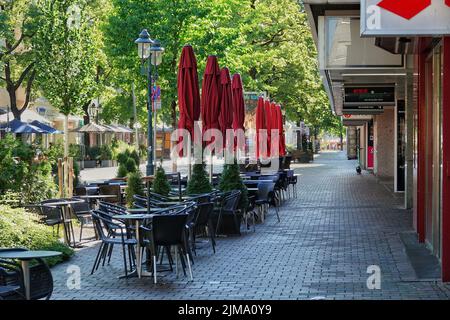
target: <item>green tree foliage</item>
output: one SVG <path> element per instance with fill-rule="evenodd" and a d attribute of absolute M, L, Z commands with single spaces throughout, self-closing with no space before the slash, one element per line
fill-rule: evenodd
<path fill-rule="evenodd" d="M 128 174 L 127 177 L 126 201 L 128 207 L 132 207 L 133 205 L 134 200 L 133 196 L 138 195 L 143 196 L 144 194 L 144 189 L 142 181 L 142 176 L 139 170 Z"/>
<path fill-rule="evenodd" d="M 33 97 L 32 93 L 35 86 L 36 70 L 36 50 L 31 44 L 31 40 L 34 36 L 36 32 L 38 17 L 34 3 L 28 0 L 20 0 L 6 1 L 2 0 L 0 3 L 0 38 L 4 42 L 0 47 L 0 86 L 4 86 L 9 97 L 9 105 L 13 114 L 15 119 L 20 119 L 21 115 L 28 107 Z M 23 102 L 18 105 L 19 99 L 17 94 L 19 88 L 25 89 L 25 98 Z"/>
<path fill-rule="evenodd" d="M 52 161 L 45 161 L 45 155 L 38 156 L 38 149 L 33 145 L 28 145 L 8 134 L 6 137 L 0 140 L 0 196 L 3 195 L 13 193 L 20 195 L 19 199 L 22 204 L 35 203 L 52 197 L 56 195 L 56 186 L 52 174 Z"/>
<path fill-rule="evenodd" d="M 112 104 L 106 106 L 105 110 L 112 109 L 117 118 L 130 118 L 130 89 L 133 82 L 138 85 L 138 103 L 141 123 L 145 123 L 146 80 L 144 76 L 140 75 L 140 64 L 134 40 L 142 29 L 147 27 L 152 37 L 160 39 L 166 50 L 159 72 L 159 83 L 162 88 L 162 118 L 175 127 L 177 116 L 176 111 L 177 65 L 182 46 L 190 43 L 196 52 L 199 68 L 199 75 L 203 73 L 207 55 L 218 54 L 220 65 L 229 67 L 231 71 L 241 73 L 246 91 L 266 91 L 287 110 L 287 119 L 295 121 L 305 121 L 307 125 L 322 130 L 335 129 L 338 123 L 332 113 L 318 71 L 316 50 L 302 5 L 298 0 L 132 0 L 128 1 L 112 0 L 113 5 L 112 14 L 105 28 L 109 45 L 107 52 L 115 69 L 115 82 L 121 89 L 120 99 L 111 100 Z"/>
<path fill-rule="evenodd" d="M 201 194 L 208 193 L 212 191 L 212 187 L 208 178 L 208 174 L 206 171 L 204 162 L 200 164 L 194 164 L 193 166 L 191 179 L 188 182 L 186 191 L 188 195 L 196 195 Z"/>
<path fill-rule="evenodd" d="M 39 217 L 32 213 L 26 211 L 22 208 L 12 208 L 6 205 L 0 205 L 0 247 L 4 248 L 11 247 L 24 247 L 33 250 L 49 250 L 62 252 L 62 255 L 54 258 L 46 259 L 50 266 L 68 259 L 69 257 L 73 255 L 73 250 L 66 245 L 60 242 L 56 236 L 54 236 L 51 228 L 39 222 Z"/>
<path fill-rule="evenodd" d="M 157 167 L 154 181 L 153 182 L 153 191 L 158 194 L 165 196 L 167 196 L 171 190 L 171 188 L 167 178 L 164 170 L 161 165 Z"/>
<path fill-rule="evenodd" d="M 239 166 L 235 160 L 235 164 L 225 164 L 224 167 L 219 185 L 219 189 L 223 192 L 231 191 L 236 190 L 240 190 L 241 194 L 239 203 L 239 207 L 244 213 L 248 206 L 248 191 L 240 176 Z"/>

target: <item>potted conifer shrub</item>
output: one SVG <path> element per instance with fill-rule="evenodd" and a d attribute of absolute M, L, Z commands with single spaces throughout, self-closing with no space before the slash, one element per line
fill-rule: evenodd
<path fill-rule="evenodd" d="M 137 195 L 144 196 L 144 187 L 142 181 L 142 175 L 140 171 L 135 171 L 137 172 L 132 172 L 127 175 L 126 201 L 128 207 L 131 208 L 133 205 L 134 199 L 134 195 Z"/>
<path fill-rule="evenodd" d="M 248 199 L 248 191 L 240 176 L 239 166 L 235 160 L 233 164 L 225 164 L 220 181 L 219 186 L 219 190 L 223 192 L 228 192 L 238 190 L 241 192 L 239 200 L 238 209 L 234 214 L 223 214 L 221 218 L 220 228 L 222 232 L 220 233 L 229 234 L 240 234 L 240 224 L 245 213 L 248 207 L 249 200 Z M 215 219 L 215 220 L 218 218 L 216 215 Z M 233 216 L 235 213 L 236 217 Z"/>
<path fill-rule="evenodd" d="M 164 170 L 160 164 L 156 171 L 155 178 L 153 182 L 153 192 L 163 196 L 168 196 L 170 191 L 171 191 L 171 187 L 169 183 Z"/>
<path fill-rule="evenodd" d="M 205 163 L 201 163 L 197 164 L 194 164 L 193 167 L 191 179 L 189 180 L 187 185 L 186 192 L 189 195 L 196 195 L 208 193 L 212 192 L 212 187 L 208 178 L 208 174 L 205 168 Z"/>

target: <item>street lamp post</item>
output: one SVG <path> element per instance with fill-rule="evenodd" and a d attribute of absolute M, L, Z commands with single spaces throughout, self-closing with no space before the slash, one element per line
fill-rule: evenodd
<path fill-rule="evenodd" d="M 146 173 L 148 177 L 154 175 L 154 156 L 153 158 L 154 149 L 152 116 L 153 98 L 152 92 L 158 78 L 157 66 L 162 62 L 162 54 L 165 50 L 161 46 L 159 40 L 152 40 L 147 30 L 143 29 L 135 43 L 138 44 L 138 54 L 141 59 L 143 68 L 147 75 L 147 79 L 148 93 L 147 97 L 148 109 L 148 143 L 147 162 Z M 152 65 L 155 67 L 154 74 L 152 78 Z M 144 66 L 147 60 L 147 70 Z"/>

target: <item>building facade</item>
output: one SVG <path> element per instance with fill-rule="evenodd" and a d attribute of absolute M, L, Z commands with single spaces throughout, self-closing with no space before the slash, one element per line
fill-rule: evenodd
<path fill-rule="evenodd" d="M 304 5 L 318 50 L 320 70 L 334 113 L 341 116 L 349 134 L 347 140 L 355 140 L 356 150 L 349 150 L 349 158 L 356 154 L 362 168 L 371 172 L 394 191 L 404 195 L 404 209 L 411 209 L 419 241 L 425 243 L 441 263 L 443 281 L 450 282 L 450 36 L 450 0 L 434 1 L 418 7 L 408 1 L 352 0 L 304 0 Z"/>

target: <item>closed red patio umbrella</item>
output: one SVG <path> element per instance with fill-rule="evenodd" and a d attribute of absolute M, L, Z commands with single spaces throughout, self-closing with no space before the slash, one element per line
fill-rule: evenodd
<path fill-rule="evenodd" d="M 266 154 L 266 150 L 260 148 L 260 142 L 262 139 L 260 130 L 266 129 L 265 118 L 265 101 L 263 97 L 259 97 L 256 109 L 256 156 L 258 159 Z"/>
<path fill-rule="evenodd" d="M 221 69 L 220 77 L 221 81 L 221 98 L 219 120 L 220 128 L 223 135 L 224 149 L 226 146 L 226 133 L 228 129 L 232 129 L 233 123 L 233 105 L 231 81 L 230 73 L 228 68 L 225 67 Z"/>
<path fill-rule="evenodd" d="M 235 131 L 235 135 L 237 130 L 245 131 L 244 125 L 245 119 L 245 105 L 243 91 L 243 87 L 241 78 L 240 74 L 234 74 L 232 80 L 232 87 L 233 109 L 233 128 Z M 245 152 L 245 144 L 238 147 L 238 140 L 236 136 L 235 145 L 235 149 L 238 148 Z"/>
<path fill-rule="evenodd" d="M 216 56 L 208 56 L 207 62 L 202 83 L 201 106 L 201 111 L 203 126 L 203 132 L 209 129 L 220 129 L 219 116 L 220 112 L 221 90 L 221 81 L 219 64 Z"/>
<path fill-rule="evenodd" d="M 240 129 L 245 130 L 244 126 L 245 118 L 245 107 L 242 82 L 240 74 L 234 74 L 232 80 L 232 85 L 233 107 L 233 129 L 236 130 Z"/>
<path fill-rule="evenodd" d="M 194 122 L 199 120 L 200 112 L 200 98 L 196 58 L 192 46 L 188 45 L 183 47 L 178 68 L 178 101 L 180 116 L 178 126 L 179 129 L 184 129 L 188 130 L 192 140 L 194 133 Z"/>
<path fill-rule="evenodd" d="M 278 131 L 278 138 L 277 136 L 278 144 L 278 150 L 279 156 L 284 156 L 285 154 L 285 139 L 284 135 L 283 118 L 281 111 L 281 107 L 279 104 L 275 105 L 274 103 L 272 111 L 273 120 L 272 123 L 272 129 L 277 129 Z"/>
<path fill-rule="evenodd" d="M 264 105 L 265 125 L 267 130 L 267 157 L 271 157 L 271 145 L 272 141 L 271 136 L 271 131 L 273 123 L 272 122 L 272 104 L 270 100 L 266 100 L 264 104 Z"/>
<path fill-rule="evenodd" d="M 203 126 L 203 134 L 210 129 L 216 129 L 220 130 L 219 116 L 220 114 L 221 88 L 221 80 L 219 64 L 216 56 L 208 56 L 202 84 L 201 105 L 201 111 Z M 210 159 L 211 163 L 210 170 L 210 181 L 212 178 L 212 159 Z M 215 143 L 215 139 L 212 139 L 211 143 Z"/>

